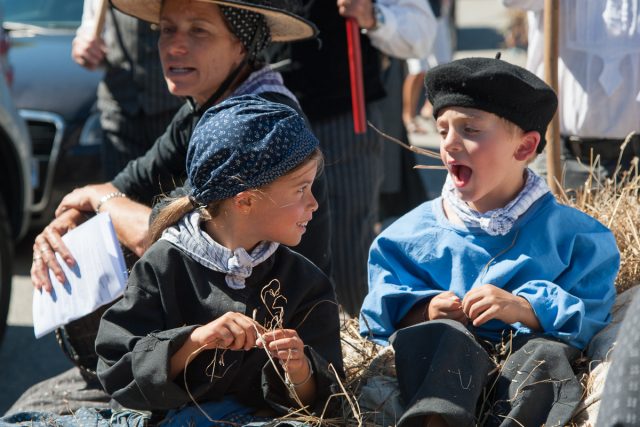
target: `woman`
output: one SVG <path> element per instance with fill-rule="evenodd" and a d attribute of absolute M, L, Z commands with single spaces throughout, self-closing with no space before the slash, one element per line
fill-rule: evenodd
<path fill-rule="evenodd" d="M 287 42 L 314 37 L 317 31 L 312 24 L 282 8 L 267 6 L 264 0 L 206 0 L 113 0 L 114 6 L 126 13 L 159 25 L 160 32 L 159 49 L 166 81 L 171 94 L 186 97 L 187 102 L 178 112 L 165 132 L 145 155 L 129 164 L 112 182 L 87 186 L 73 191 L 64 198 L 56 212 L 56 217 L 35 240 L 31 275 L 34 287 L 51 291 L 48 268 L 63 282 L 64 276 L 53 252 L 57 252 L 71 266 L 75 261 L 61 239 L 62 235 L 82 222 L 95 212 L 109 212 L 120 241 L 139 257 L 145 251 L 152 200 L 159 194 L 170 191 L 184 180 L 187 145 L 193 129 L 204 112 L 227 97 L 244 94 L 257 94 L 266 99 L 299 108 L 295 97 L 283 86 L 281 76 L 261 64 L 257 55 L 272 42 Z M 34 408 L 58 412 L 71 412 L 75 407 L 69 388 L 86 386 L 75 369 L 49 381 L 49 385 L 38 385 L 27 391 L 9 412 Z M 314 184 L 313 191 L 320 205 L 301 244 L 295 248 L 328 273 L 329 266 L 329 235 L 326 199 L 326 185 L 321 176 Z M 100 397 L 81 394 L 82 399 L 94 401 Z"/>
<path fill-rule="evenodd" d="M 196 123 L 207 108 L 230 96 L 252 93 L 299 109 L 296 99 L 282 84 L 281 76 L 261 64 L 257 55 L 273 41 L 292 41 L 313 37 L 317 31 L 312 24 L 284 10 L 263 5 L 263 0 L 244 1 L 194 0 L 147 0 L 143 1 L 115 0 L 112 4 L 124 12 L 159 25 L 160 31 L 159 49 L 167 86 L 172 94 L 187 98 L 187 102 L 178 112 L 165 132 L 145 155 L 129 164 L 112 182 L 87 186 L 73 191 L 64 198 L 56 211 L 56 218 L 34 241 L 34 258 L 31 274 L 35 288 L 51 289 L 47 269 L 51 269 L 58 279 L 64 280 L 64 275 L 54 255 L 55 250 L 71 266 L 74 259 L 59 237 L 83 221 L 87 213 L 109 211 L 120 241 L 138 256 L 144 252 L 151 204 L 156 195 L 168 192 L 184 180 L 184 159 L 189 138 Z M 317 220 L 311 227 L 301 246 L 296 248 L 328 273 L 328 224 L 320 211 Z M 322 206 L 325 183 L 321 180 L 314 189 Z M 320 209 L 326 213 L 326 205 Z"/>

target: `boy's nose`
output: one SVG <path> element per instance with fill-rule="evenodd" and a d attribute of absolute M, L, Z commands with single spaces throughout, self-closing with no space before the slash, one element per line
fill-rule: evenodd
<path fill-rule="evenodd" d="M 441 143 L 442 147 L 445 151 L 450 152 L 459 151 L 461 148 L 460 139 L 458 135 L 455 131 L 451 130 L 447 134 L 442 140 Z"/>

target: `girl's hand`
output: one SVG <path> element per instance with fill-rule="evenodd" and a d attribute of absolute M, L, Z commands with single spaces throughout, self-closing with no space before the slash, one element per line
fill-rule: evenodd
<path fill-rule="evenodd" d="M 191 333 L 191 340 L 201 347 L 206 345 L 205 349 L 213 349 L 217 348 L 235 350 L 249 350 L 256 346 L 257 340 L 257 336 L 256 327 L 259 332 L 264 329 L 252 319 L 242 313 L 232 312 L 228 312 L 219 318 L 207 324 L 197 328 Z"/>
<path fill-rule="evenodd" d="M 430 300 L 427 310 L 428 320 L 443 319 L 449 319 L 458 321 L 463 324 L 466 325 L 468 321 L 467 317 L 462 309 L 462 303 L 459 297 L 450 291 L 446 291 L 437 295 Z"/>
<path fill-rule="evenodd" d="M 304 343 L 298 335 L 296 331 L 292 329 L 278 329 L 262 335 L 264 342 L 258 340 L 258 346 L 267 348 L 272 357 L 279 360 L 281 364 L 293 383 L 297 383 L 303 381 L 309 374 L 309 366 L 304 351 Z"/>
<path fill-rule="evenodd" d="M 528 301 L 524 298 L 514 295 L 509 292 L 490 284 L 485 284 L 468 292 L 464 297 L 462 304 L 462 309 L 467 316 L 473 321 L 473 326 L 480 326 L 490 320 L 497 319 L 509 324 L 520 322 L 524 324 L 533 330 L 538 330 L 540 325 L 535 314 Z"/>

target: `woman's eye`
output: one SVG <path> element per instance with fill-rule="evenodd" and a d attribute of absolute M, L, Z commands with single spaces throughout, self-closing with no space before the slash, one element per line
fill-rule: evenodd
<path fill-rule="evenodd" d="M 191 30 L 192 32 L 193 33 L 197 35 L 201 35 L 206 33 L 206 30 L 204 28 L 196 27 Z"/>
<path fill-rule="evenodd" d="M 165 26 L 161 26 L 160 29 L 160 33 L 163 34 L 170 34 L 174 32 L 175 30 L 175 28 L 173 27 Z"/>

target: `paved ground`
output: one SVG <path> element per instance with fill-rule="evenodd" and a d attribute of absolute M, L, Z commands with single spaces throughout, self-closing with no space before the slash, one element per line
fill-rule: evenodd
<path fill-rule="evenodd" d="M 11 306 L 9 316 L 9 324 L 5 338 L 0 347 L 0 414 L 4 413 L 21 393 L 29 386 L 41 380 L 52 376 L 69 368 L 71 364 L 59 349 L 52 334 L 37 340 L 33 336 L 31 309 L 32 289 L 28 275 L 30 264 L 32 237 L 28 236 L 17 249 Z M 456 57 L 467 56 L 494 56 L 502 41 L 501 31 L 507 26 L 507 15 L 499 0 L 458 0 L 458 42 L 462 49 L 456 53 Z M 427 185 L 431 198 L 439 193 L 444 175 L 441 171 L 422 171 L 420 175 Z M 436 148 L 439 143 L 434 131 L 426 135 L 411 135 L 411 141 L 417 145 Z M 521 64 L 524 60 L 523 53 L 511 52 L 503 52 L 503 58 Z M 425 164 L 437 162 L 421 157 L 416 162 Z"/>

